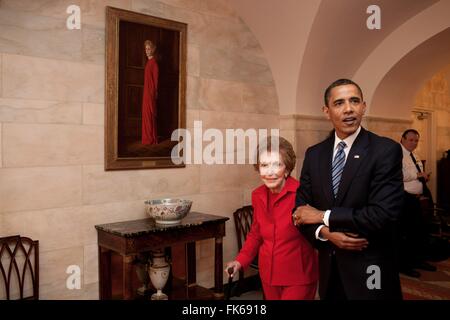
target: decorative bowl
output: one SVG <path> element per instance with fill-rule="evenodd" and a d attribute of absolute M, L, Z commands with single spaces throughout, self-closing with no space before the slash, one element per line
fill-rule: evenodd
<path fill-rule="evenodd" d="M 176 199 L 169 199 L 159 199 L 149 200 L 145 201 L 146 208 L 146 212 L 150 217 L 154 218 L 156 223 L 166 225 L 170 225 L 180 223 L 183 218 L 188 214 L 191 208 L 192 204 L 192 200 Z"/>

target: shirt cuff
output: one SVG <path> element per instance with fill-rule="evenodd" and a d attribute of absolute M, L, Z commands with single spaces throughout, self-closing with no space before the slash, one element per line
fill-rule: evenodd
<path fill-rule="evenodd" d="M 320 230 L 324 227 L 326 226 L 324 225 L 320 225 L 316 230 L 315 234 L 316 238 L 317 239 L 323 241 L 327 241 L 329 240 L 321 237 L 320 236 Z"/>
<path fill-rule="evenodd" d="M 324 214 L 323 222 L 325 225 L 325 226 L 329 227 L 329 219 L 331 211 L 332 210 L 326 210 Z"/>

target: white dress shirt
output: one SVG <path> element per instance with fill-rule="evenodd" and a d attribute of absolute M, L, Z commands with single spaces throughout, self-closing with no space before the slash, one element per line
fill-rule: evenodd
<path fill-rule="evenodd" d="M 418 171 L 414 162 L 411 156 L 411 152 L 406 149 L 403 145 L 401 145 L 403 153 L 402 165 L 404 188 L 407 193 L 419 195 L 423 193 L 423 185 L 418 179 L 417 175 Z M 421 161 L 418 161 L 418 155 L 412 152 L 422 172 L 423 172 L 423 166 Z"/>
<path fill-rule="evenodd" d="M 346 161 L 351 148 L 356 138 L 360 132 L 361 130 L 361 126 L 358 127 L 358 128 L 353 134 L 342 140 L 337 136 L 336 132 L 335 131 L 335 136 L 333 156 L 332 158 L 333 160 L 337 152 L 338 146 L 338 145 L 341 141 L 345 141 L 346 146 L 344 149 L 345 156 L 344 165 L 345 166 Z M 324 224 L 323 224 L 317 228 L 315 233 L 316 239 L 323 240 L 321 241 L 326 241 L 328 240 L 323 238 L 319 237 L 320 231 L 324 226 L 329 226 L 329 219 L 331 212 L 331 210 L 326 210 L 324 216 L 323 220 Z"/>

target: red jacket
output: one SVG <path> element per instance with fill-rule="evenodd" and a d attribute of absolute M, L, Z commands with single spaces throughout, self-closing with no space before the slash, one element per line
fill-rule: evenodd
<path fill-rule="evenodd" d="M 267 207 L 269 190 L 264 184 L 252 192 L 252 203 L 254 211 L 252 226 L 241 250 L 236 258 L 245 270 L 252 261 L 258 252 L 258 260 L 260 277 L 263 282 L 276 286 L 304 285 L 311 284 L 317 281 L 318 277 L 317 257 L 316 252 L 293 224 L 292 217 L 292 209 L 294 208 L 296 193 L 299 183 L 295 178 L 288 177 L 282 190 L 278 195 L 271 210 Z"/>

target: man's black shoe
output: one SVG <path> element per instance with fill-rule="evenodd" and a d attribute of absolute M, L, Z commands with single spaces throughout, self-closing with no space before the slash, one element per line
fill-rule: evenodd
<path fill-rule="evenodd" d="M 421 262 L 416 265 L 415 264 L 415 268 L 421 269 L 422 270 L 429 271 L 433 272 L 437 270 L 438 269 L 434 266 L 426 262 Z"/>
<path fill-rule="evenodd" d="M 407 269 L 405 270 L 401 270 L 400 273 L 404 274 L 410 277 L 418 278 L 422 275 L 419 272 L 413 269 Z"/>

